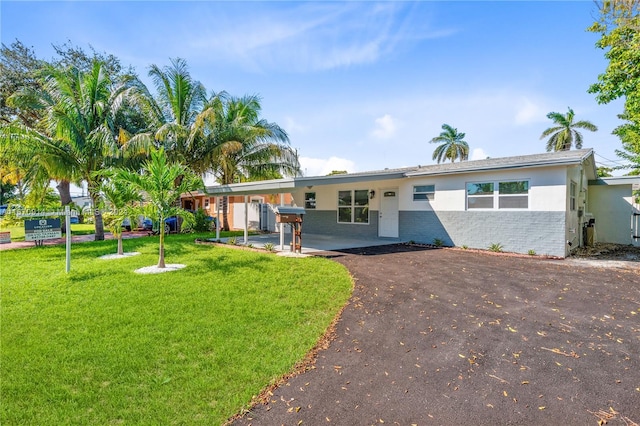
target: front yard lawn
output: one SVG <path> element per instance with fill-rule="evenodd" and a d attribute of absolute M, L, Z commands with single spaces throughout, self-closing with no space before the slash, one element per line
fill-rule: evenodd
<path fill-rule="evenodd" d="M 351 294 L 352 282 L 345 267 L 322 258 L 293 258 L 194 244 L 194 234 L 167 236 L 166 263 L 185 263 L 186 269 L 157 275 L 137 275 L 133 270 L 157 263 L 158 237 L 124 240 L 125 252 L 138 251 L 142 255 L 116 260 L 100 260 L 98 256 L 115 252 L 115 240 L 77 244 L 72 249 L 72 272 L 64 273 L 64 245 L 0 252 L 1 334 L 0 369 L 0 424 L 220 424 L 246 406 L 259 391 L 292 368 L 314 345 Z"/>

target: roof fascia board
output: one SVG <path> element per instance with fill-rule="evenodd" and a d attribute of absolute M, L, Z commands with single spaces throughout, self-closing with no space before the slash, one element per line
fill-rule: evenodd
<path fill-rule="evenodd" d="M 476 167 L 467 169 L 443 171 L 434 171 L 414 172 L 405 174 L 407 177 L 428 176 L 440 175 L 463 174 L 478 172 L 492 171 L 516 169 L 548 167 L 552 166 L 573 165 L 580 165 L 580 160 L 569 162 L 565 161 L 559 162 L 547 162 L 536 164 L 532 163 L 528 164 L 510 165 L 500 165 L 481 167 Z"/>
<path fill-rule="evenodd" d="M 210 186 L 206 187 L 206 193 L 213 196 L 228 195 L 240 195 L 261 194 L 290 192 L 299 188 L 337 184 L 342 184 L 366 182 L 404 178 L 405 171 L 396 171 L 392 172 L 381 172 L 371 173 L 335 175 L 318 177 L 306 177 L 288 178 L 276 180 L 249 182 L 234 184 Z"/>

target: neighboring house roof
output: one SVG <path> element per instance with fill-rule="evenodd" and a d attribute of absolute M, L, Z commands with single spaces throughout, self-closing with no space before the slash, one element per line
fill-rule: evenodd
<path fill-rule="evenodd" d="M 588 185 L 631 185 L 635 188 L 632 189 L 640 189 L 640 176 L 622 176 L 618 177 L 612 177 L 600 178 L 593 180 L 589 180 Z"/>
<path fill-rule="evenodd" d="M 584 164 L 587 171 L 587 178 L 596 179 L 596 170 L 593 149 L 580 149 L 582 150 L 564 151 L 540 154 L 506 157 L 424 166 L 420 166 L 324 176 L 312 177 L 298 177 L 224 185 L 206 186 L 206 192 L 210 195 L 227 195 L 231 194 L 244 195 L 262 193 L 275 193 L 290 192 L 298 188 L 335 184 L 375 181 L 413 177 L 458 174 L 485 171 L 552 166 L 567 166 Z"/>

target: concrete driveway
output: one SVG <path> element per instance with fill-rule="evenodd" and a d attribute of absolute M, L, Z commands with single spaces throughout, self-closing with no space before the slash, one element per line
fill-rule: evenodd
<path fill-rule="evenodd" d="M 424 249 L 394 244 L 325 254 L 346 266 L 355 278 L 355 291 L 335 327 L 335 339 L 317 354 L 316 360 L 305 372 L 290 379 L 263 395 L 267 403 L 258 405 L 233 423 L 237 425 L 382 425 L 454 425 L 556 424 L 577 425 L 634 425 L 640 423 L 640 269 L 608 269 L 593 267 L 578 268 L 567 262 L 441 249 Z"/>

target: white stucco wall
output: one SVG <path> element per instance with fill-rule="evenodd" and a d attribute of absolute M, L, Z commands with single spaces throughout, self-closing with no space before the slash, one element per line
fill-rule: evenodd
<path fill-rule="evenodd" d="M 529 180 L 530 184 L 529 197 L 529 211 L 564 211 L 568 209 L 567 183 L 568 175 L 566 167 L 547 167 L 543 168 L 529 168 L 494 172 L 468 173 L 444 176 L 426 177 L 418 177 L 390 180 L 365 182 L 354 184 L 331 185 L 300 189 L 292 193 L 296 206 L 304 206 L 304 192 L 316 192 L 316 210 L 335 210 L 337 206 L 337 196 L 339 190 L 355 190 L 362 189 L 376 191 L 376 196 L 370 202 L 370 210 L 379 210 L 380 199 L 383 189 L 398 188 L 399 192 L 399 210 L 404 211 L 466 211 L 466 183 L 471 182 Z M 435 198 L 431 201 L 413 201 L 413 189 L 414 185 L 435 185 Z M 579 183 L 581 179 L 575 178 Z"/>
<path fill-rule="evenodd" d="M 566 173 L 565 205 L 566 217 L 565 239 L 572 244 L 567 247 L 568 253 L 583 244 L 582 237 L 583 222 L 588 221 L 586 214 L 586 202 L 588 191 L 588 180 L 583 167 L 575 166 L 567 168 Z M 576 186 L 576 206 L 575 210 L 571 210 L 570 206 L 571 200 L 570 194 L 571 186 L 571 182 L 575 182 Z"/>
<path fill-rule="evenodd" d="M 292 192 L 293 199 L 296 206 L 304 207 L 304 194 L 307 192 L 316 192 L 316 210 L 337 210 L 338 192 L 342 190 L 365 190 L 369 191 L 374 190 L 375 192 L 374 198 L 369 200 L 369 209 L 375 211 L 379 210 L 379 206 L 382 188 L 399 188 L 405 179 L 395 179 L 391 180 L 364 182 L 334 185 L 314 186 L 311 188 L 305 188 Z"/>
<path fill-rule="evenodd" d="M 490 182 L 524 180 L 528 180 L 530 184 L 529 197 L 529 210 L 536 211 L 564 211 L 566 203 L 565 185 L 566 179 L 566 172 L 564 167 L 535 168 L 493 172 L 469 173 L 448 176 L 430 177 L 418 177 L 405 180 L 400 192 L 400 210 L 407 210 L 466 211 L 466 184 L 474 182 Z M 429 203 L 413 201 L 413 186 L 435 184 L 435 199 Z"/>
<path fill-rule="evenodd" d="M 596 230 L 596 242 L 603 242 L 625 244 L 632 244 L 631 219 L 633 211 L 632 204 L 632 184 L 626 185 L 590 185 L 588 188 L 588 210 L 596 220 L 595 226 Z"/>

